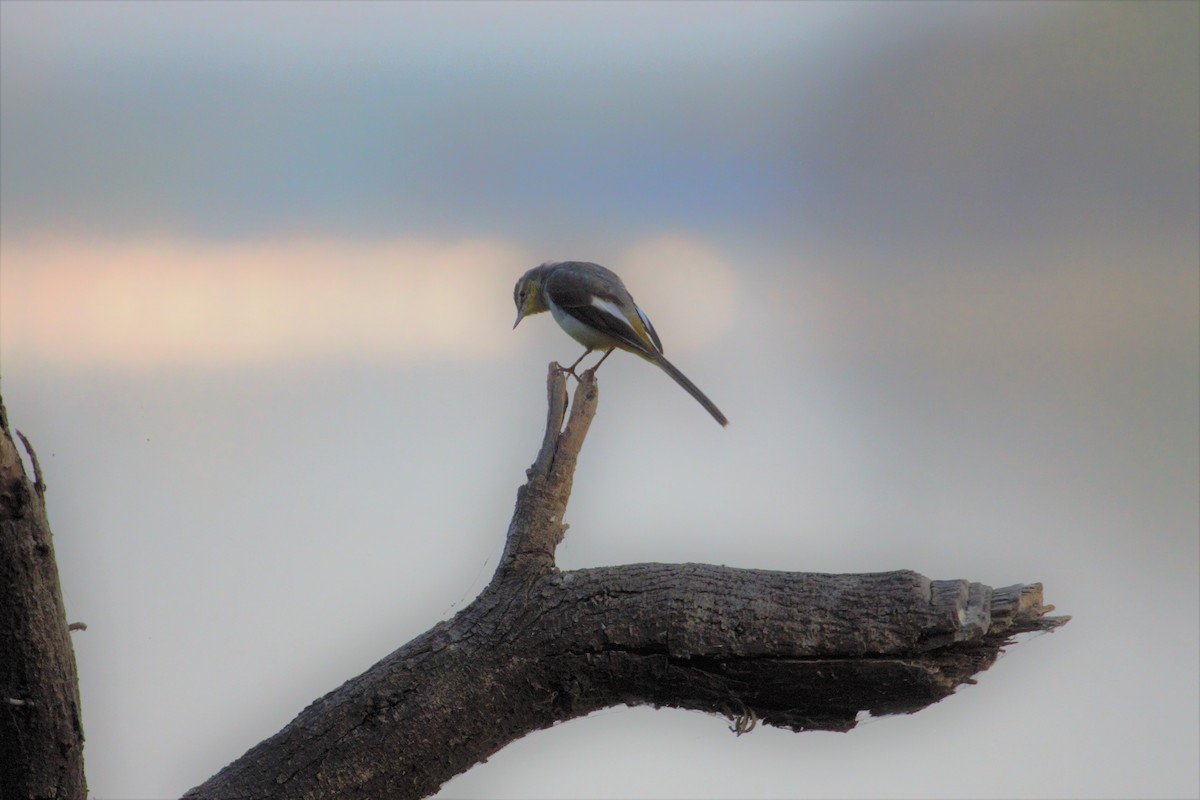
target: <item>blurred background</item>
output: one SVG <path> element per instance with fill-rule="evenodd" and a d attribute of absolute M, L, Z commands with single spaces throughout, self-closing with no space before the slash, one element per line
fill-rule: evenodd
<path fill-rule="evenodd" d="M 442 797 L 1193 797 L 1197 796 L 1200 482 L 1200 3 L 35 3 L 0 3 L 0 384 L 13 424 L 32 439 L 44 468 L 62 578 L 81 674 L 90 790 L 99 798 L 176 797 L 284 725 L 307 704 L 470 602 L 493 572 L 518 488 L 541 440 L 546 364 L 581 352 L 546 314 L 513 329 L 512 283 L 542 260 L 591 259 L 617 270 L 656 324 L 669 355 L 731 418 L 725 430 L 653 366 L 618 353 L 602 369 L 600 408 L 579 463 L 559 565 L 566 568 L 661 560 L 836 573 L 904 569 L 997 585 L 1041 581 L 1070 626 L 1019 644 L 975 685 L 917 715 L 870 721 L 848 734 L 730 733 L 727 721 L 693 712 L 615 708 L 526 737 L 443 787 Z"/>

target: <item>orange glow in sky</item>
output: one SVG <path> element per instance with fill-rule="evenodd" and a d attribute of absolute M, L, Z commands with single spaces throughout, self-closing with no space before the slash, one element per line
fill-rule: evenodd
<path fill-rule="evenodd" d="M 513 348 L 521 342 L 511 331 L 513 282 L 537 260 L 515 244 L 484 240 L 449 243 L 396 238 L 386 241 L 285 240 L 230 244 L 164 240 L 4 244 L 0 330 L 4 358 L 29 359 L 72 367 L 112 365 L 140 369 L 182 364 L 210 367 L 319 358 L 479 359 Z M 708 341 L 732 325 L 737 283 L 728 268 L 702 244 L 678 235 L 654 239 L 631 248 L 624 278 L 661 306 L 655 317 L 678 351 Z M 688 309 L 675 308 L 663 298 L 679 299 Z M 686 265 L 686 269 L 665 269 L 664 264 Z"/>

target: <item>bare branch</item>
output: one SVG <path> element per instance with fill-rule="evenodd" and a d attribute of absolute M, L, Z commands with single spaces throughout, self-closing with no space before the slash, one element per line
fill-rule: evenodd
<path fill-rule="evenodd" d="M 26 436 L 19 429 L 15 432 L 23 444 L 30 458 L 34 474 L 34 488 L 40 498 L 44 498 L 46 486 L 40 464 L 35 451 Z"/>
<path fill-rule="evenodd" d="M 83 738 L 75 660 L 69 636 L 49 524 L 44 505 L 44 483 L 37 457 L 25 436 L 18 433 L 30 455 L 36 479 L 30 483 L 8 426 L 7 415 L 0 399 L 0 641 L 5 642 L 0 667 L 0 775 L 0 798 L 46 797 L 81 798 L 86 796 L 82 749 Z"/>
<path fill-rule="evenodd" d="M 505 549 L 492 582 L 501 580 L 514 568 L 531 570 L 533 574 L 553 570 L 555 551 L 567 528 L 562 522 L 570 495 L 576 461 L 597 406 L 598 392 L 594 371 L 585 371 L 578 382 L 565 431 L 562 427 L 566 406 L 566 375 L 557 363 L 551 363 L 547 380 L 548 406 L 547 425 L 541 449 L 527 473 L 528 483 L 519 489 L 516 508 L 508 530 Z"/>
<path fill-rule="evenodd" d="M 1016 632 L 1054 629 L 1067 619 L 1045 617 L 1040 584 L 995 589 L 967 581 L 932 581 L 910 570 L 852 576 L 735 569 L 702 564 L 642 564 L 561 572 L 553 558 L 567 526 L 563 523 L 574 467 L 599 397 L 593 371 L 583 373 L 566 424 L 566 378 L 553 363 L 547 381 L 549 409 L 542 448 L 519 491 L 503 557 L 491 582 L 473 603 L 305 709 L 293 722 L 186 796 L 192 798 L 422 797 L 435 792 L 442 783 L 529 732 L 609 706 L 648 704 L 699 710 L 729 718 L 739 736 L 761 723 L 798 730 L 850 730 L 860 715 L 911 712 L 943 698 L 991 664 Z"/>

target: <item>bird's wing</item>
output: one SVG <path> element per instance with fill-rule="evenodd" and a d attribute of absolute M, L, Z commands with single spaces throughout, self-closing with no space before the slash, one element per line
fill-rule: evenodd
<path fill-rule="evenodd" d="M 635 305 L 635 308 L 657 350 L 661 353 L 665 352 L 662 345 L 661 340 L 654 327 L 648 317 L 640 307 Z"/>
<path fill-rule="evenodd" d="M 566 313 L 627 349 L 651 357 L 661 352 L 661 341 L 645 314 L 638 308 L 619 281 L 614 285 L 608 281 L 588 281 L 563 269 L 549 276 L 544 287 L 554 304 Z"/>

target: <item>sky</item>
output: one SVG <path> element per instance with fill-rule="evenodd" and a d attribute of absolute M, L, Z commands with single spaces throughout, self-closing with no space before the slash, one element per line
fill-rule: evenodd
<path fill-rule="evenodd" d="M 445 785 L 439 797 L 1196 797 L 1200 783 L 1200 3 L 1087 3 L 88 3 L 0 1 L 0 387 L 12 421 L 39 451 L 62 581 L 80 669 L 89 787 L 96 798 L 177 797 L 286 724 L 306 705 L 471 601 L 493 573 L 518 487 L 541 441 L 546 363 L 576 359 L 580 348 L 543 315 L 513 329 L 512 283 L 543 260 L 592 259 L 617 271 L 661 334 L 667 355 L 728 414 L 726 430 L 649 364 L 617 354 L 600 370 L 601 405 L 580 458 L 558 562 L 563 569 L 652 561 L 827 572 L 903 570 L 1000 586 L 1038 581 L 1070 624 L 1053 635 L 1023 639 L 974 685 L 915 715 L 868 720 L 851 733 L 729 732 L 727 720 L 692 712 L 616 707 L 527 736 Z"/>

